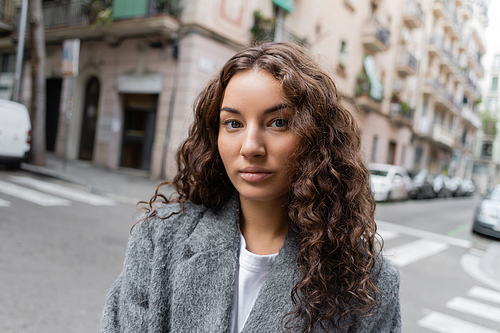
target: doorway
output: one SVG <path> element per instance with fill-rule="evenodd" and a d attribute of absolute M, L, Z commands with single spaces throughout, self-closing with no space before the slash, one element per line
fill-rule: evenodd
<path fill-rule="evenodd" d="M 396 146 L 396 142 L 392 141 L 391 140 L 389 144 L 388 159 L 387 163 L 390 164 L 395 165 Z"/>
<path fill-rule="evenodd" d="M 46 147 L 47 151 L 55 152 L 55 148 L 57 135 L 59 120 L 60 106 L 60 102 L 62 83 L 62 78 L 50 78 L 46 80 Z"/>
<path fill-rule="evenodd" d="M 92 160 L 93 156 L 94 144 L 96 132 L 97 124 L 98 110 L 100 90 L 100 83 L 96 77 L 92 77 L 86 85 L 82 120 L 82 124 L 80 140 L 79 159 L 84 160 Z"/>
<path fill-rule="evenodd" d="M 124 120 L 121 159 L 120 166 L 125 167 L 150 171 L 151 158 L 155 129 L 155 124 L 158 98 L 158 94 L 124 94 Z"/>

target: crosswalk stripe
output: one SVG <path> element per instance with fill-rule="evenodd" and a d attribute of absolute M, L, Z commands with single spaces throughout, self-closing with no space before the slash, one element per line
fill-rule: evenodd
<path fill-rule="evenodd" d="M 0 199 L 0 207 L 10 207 L 11 205 L 12 204 L 8 201 Z"/>
<path fill-rule="evenodd" d="M 418 261 L 438 253 L 448 248 L 448 244 L 434 241 L 426 239 L 420 239 L 415 241 L 391 248 L 385 250 L 384 253 L 392 263 L 398 266 L 402 267 Z"/>
<path fill-rule="evenodd" d="M 418 324 L 420 326 L 432 330 L 436 332 L 447 333 L 472 333 L 470 332 L 479 333 L 499 333 L 499 331 L 495 330 L 466 321 L 450 316 L 437 312 L 431 312 L 419 321 Z"/>
<path fill-rule="evenodd" d="M 400 225 L 393 223 L 376 220 L 376 223 L 378 227 L 402 234 L 409 235 L 413 237 L 424 238 L 438 242 L 446 243 L 447 244 L 464 248 L 469 248 L 472 246 L 472 242 L 468 240 L 464 239 L 447 236 L 423 230 L 406 226 Z"/>
<path fill-rule="evenodd" d="M 55 184 L 45 182 L 27 177 L 11 176 L 12 180 L 17 183 L 31 186 L 39 190 L 73 200 L 78 201 L 92 205 L 97 206 L 112 206 L 117 205 L 115 201 L 104 197 L 70 188 Z"/>
<path fill-rule="evenodd" d="M 477 286 L 475 286 L 468 291 L 469 296 L 477 298 L 488 301 L 498 303 L 500 304 L 500 292 L 489 289 Z"/>
<path fill-rule="evenodd" d="M 498 308 L 488 305 L 471 300 L 459 297 L 455 297 L 446 303 L 446 306 L 451 309 L 474 315 L 483 318 L 498 322 L 500 322 L 500 308 Z"/>
<path fill-rule="evenodd" d="M 65 199 L 60 198 L 44 193 L 22 187 L 8 182 L 0 181 L 0 192 L 32 202 L 42 206 L 70 206 L 70 201 Z"/>

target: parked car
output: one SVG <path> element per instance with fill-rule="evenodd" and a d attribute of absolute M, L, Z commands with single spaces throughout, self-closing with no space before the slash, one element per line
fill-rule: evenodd
<path fill-rule="evenodd" d="M 415 199 L 434 198 L 435 196 L 433 185 L 433 176 L 429 173 L 427 169 L 422 169 L 412 177 L 412 188 L 409 192 L 409 198 Z"/>
<path fill-rule="evenodd" d="M 475 213 L 473 225 L 473 232 L 482 234 L 498 238 L 500 238 L 500 185 L 496 185 L 494 188 L 482 201 Z"/>
<path fill-rule="evenodd" d="M 442 174 L 435 176 L 433 182 L 433 186 L 435 194 L 436 197 L 440 198 L 451 197 L 453 194 L 454 188 L 452 183 L 450 179 L 447 175 Z"/>
<path fill-rule="evenodd" d="M 11 168 L 18 168 L 21 162 L 25 161 L 27 159 L 31 144 L 31 124 L 29 114 L 27 108 L 22 104 L 5 100 L 0 100 L 0 164 L 4 164 Z"/>
<path fill-rule="evenodd" d="M 474 194 L 475 193 L 476 187 L 474 181 L 471 179 L 470 179 L 467 178 L 462 180 L 461 189 L 462 192 L 464 196 L 470 196 Z"/>
<path fill-rule="evenodd" d="M 461 177 L 456 176 L 450 178 L 451 184 L 452 196 L 456 197 L 463 196 L 462 187 L 462 181 L 463 181 Z"/>
<path fill-rule="evenodd" d="M 374 197 L 376 201 L 405 200 L 408 198 L 408 192 L 412 187 L 412 182 L 405 168 L 388 164 L 370 163 L 368 167 L 370 174 L 370 180 Z"/>

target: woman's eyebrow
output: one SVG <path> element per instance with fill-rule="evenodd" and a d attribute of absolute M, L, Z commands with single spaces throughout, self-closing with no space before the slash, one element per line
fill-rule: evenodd
<path fill-rule="evenodd" d="M 264 114 L 275 112 L 288 107 L 286 104 L 279 104 L 268 108 L 264 110 Z M 227 107 L 222 107 L 220 111 L 225 111 L 231 113 L 238 114 L 242 114 L 238 110 L 233 108 Z"/>

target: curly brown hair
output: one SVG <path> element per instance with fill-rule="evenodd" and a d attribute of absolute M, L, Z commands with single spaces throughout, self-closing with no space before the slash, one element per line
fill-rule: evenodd
<path fill-rule="evenodd" d="M 232 196 L 235 190 L 227 175 L 217 147 L 219 116 L 224 91 L 230 80 L 236 73 L 251 69 L 261 69 L 273 75 L 282 87 L 287 104 L 296 111 L 290 125 L 298 140 L 298 148 L 294 161 L 288 205 L 288 212 L 299 247 L 297 262 L 301 275 L 299 282 L 292 288 L 291 297 L 295 305 L 295 310 L 287 315 L 286 328 L 291 330 L 299 327 L 291 324 L 298 321 L 303 332 L 311 332 L 318 327 L 336 327 L 342 329 L 352 324 L 347 318 L 351 315 L 369 315 L 377 310 L 379 291 L 374 283 L 379 252 L 376 237 L 376 225 L 374 221 L 375 202 L 369 184 L 369 173 L 362 160 L 359 128 L 353 116 L 341 103 L 341 98 L 332 79 L 314 62 L 300 46 L 287 43 L 267 43 L 246 48 L 234 55 L 223 67 L 218 76 L 214 78 L 200 94 L 195 105 L 195 118 L 188 137 L 177 152 L 178 172 L 171 183 L 177 191 L 177 197 L 171 200 L 159 193 L 158 188 L 149 203 L 150 216 L 155 215 L 154 203 L 158 201 L 183 203 L 187 201 L 213 208 L 225 202 Z"/>

